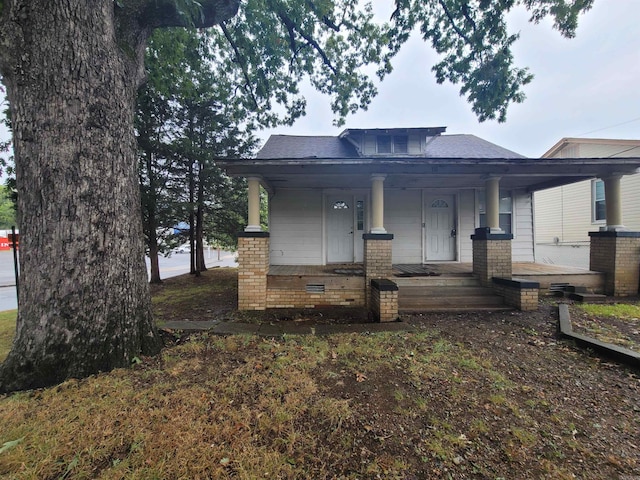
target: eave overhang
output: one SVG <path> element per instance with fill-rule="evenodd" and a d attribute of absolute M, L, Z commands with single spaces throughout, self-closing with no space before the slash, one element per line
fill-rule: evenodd
<path fill-rule="evenodd" d="M 386 174 L 385 187 L 392 188 L 476 188 L 483 187 L 486 178 L 499 175 L 502 188 L 532 191 L 568 184 L 587 179 L 600 178 L 615 174 L 626 175 L 636 173 L 640 167 L 640 158 L 544 158 L 540 159 L 478 158 L 429 158 L 410 156 L 388 158 L 348 158 L 252 159 L 219 159 L 218 163 L 229 175 L 236 176 L 260 175 L 274 188 L 369 188 L 371 174 Z"/>

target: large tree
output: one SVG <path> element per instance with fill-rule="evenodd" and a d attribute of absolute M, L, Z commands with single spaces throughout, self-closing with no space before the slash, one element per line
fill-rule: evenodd
<path fill-rule="evenodd" d="M 136 355 L 157 353 L 161 344 L 152 320 L 143 245 L 133 119 L 136 92 L 144 73 L 142 62 L 147 38 L 154 27 L 185 25 L 188 19 L 173 1 L 152 0 L 134 1 L 4 0 L 0 2 L 0 68 L 11 108 L 19 210 L 21 214 L 21 283 L 16 336 L 11 351 L 0 370 L 0 392 L 52 384 L 71 376 L 78 377 L 129 364 Z M 213 25 L 236 14 L 238 3 L 232 0 L 201 1 L 202 11 L 194 18 L 203 26 Z"/>
<path fill-rule="evenodd" d="M 16 337 L 10 354 L 0 368 L 0 392 L 52 384 L 70 376 L 80 376 L 128 364 L 136 354 L 158 352 L 160 343 L 152 322 L 143 251 L 133 120 L 136 90 L 143 78 L 143 58 L 147 37 L 154 28 L 191 25 L 205 28 L 236 16 L 238 0 L 0 0 L 0 74 L 10 100 L 22 240 L 20 261 L 22 274 Z M 304 101 L 298 94 L 297 82 L 305 75 L 318 90 L 333 95 L 332 105 L 341 121 L 348 112 L 366 106 L 377 91 L 364 66 L 376 63 L 379 78 L 391 70 L 390 59 L 416 27 L 444 58 L 434 69 L 438 80 L 458 82 L 480 119 L 503 118 L 508 104 L 523 100 L 521 87 L 532 79 L 527 71 L 514 66 L 510 48 L 517 37 L 506 33 L 505 14 L 517 4 L 530 10 L 533 22 L 552 14 L 560 31 L 567 36 L 573 35 L 577 14 L 590 7 L 593 0 L 397 0 L 391 28 L 373 23 L 371 9 L 359 8 L 359 0 L 246 0 L 240 15 L 221 28 L 221 57 L 237 68 L 227 74 L 238 75 L 238 88 L 245 89 L 254 109 L 269 118 L 274 102 L 285 106 L 289 121 L 304 111 Z"/>

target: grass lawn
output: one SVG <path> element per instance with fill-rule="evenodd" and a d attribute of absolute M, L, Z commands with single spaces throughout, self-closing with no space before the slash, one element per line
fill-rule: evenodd
<path fill-rule="evenodd" d="M 1 311 L 0 314 L 0 363 L 6 357 L 10 349 L 15 330 L 17 310 Z"/>
<path fill-rule="evenodd" d="M 247 336 L 216 337 L 206 333 L 166 332 L 167 346 L 156 358 L 144 358 L 130 368 L 63 383 L 56 387 L 0 397 L 0 477 L 14 479 L 248 479 L 500 479 L 632 478 L 640 473 L 640 381 L 637 372 L 601 360 L 555 339 L 555 319 L 551 305 L 543 305 L 538 313 L 509 312 L 457 315 L 418 315 L 404 318 L 416 327 L 416 333 L 346 334 L 327 336 L 286 336 L 275 340 Z M 187 276 L 154 288 L 154 307 L 166 320 L 178 316 L 200 320 L 202 314 L 228 316 L 229 297 L 234 296 L 232 273 L 214 270 L 198 280 Z M 202 281 L 217 284 L 214 300 L 205 300 Z M 193 311 L 188 309 L 190 297 L 200 299 Z"/>

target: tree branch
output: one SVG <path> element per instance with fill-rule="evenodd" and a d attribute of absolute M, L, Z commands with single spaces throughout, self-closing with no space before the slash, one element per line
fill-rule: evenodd
<path fill-rule="evenodd" d="M 237 63 L 240 67 L 244 78 L 247 85 L 247 90 L 255 107 L 258 108 L 258 102 L 251 87 L 252 83 L 249 76 L 247 69 L 247 64 L 237 45 L 226 26 L 223 22 L 220 26 L 223 33 L 226 39 L 229 43 L 233 50 L 237 61 Z"/>
<path fill-rule="evenodd" d="M 337 71 L 321 46 L 317 42 L 316 40 L 306 33 L 301 30 L 289 17 L 280 10 L 276 13 L 280 19 L 290 32 L 293 31 L 302 37 L 306 42 L 310 46 L 319 54 L 322 59 L 324 64 L 331 70 L 334 75 L 338 75 Z M 295 55 L 296 51 L 292 49 Z"/>
<path fill-rule="evenodd" d="M 143 3 L 144 7 L 138 17 L 140 24 L 149 28 L 174 27 L 188 27 L 205 28 L 218 24 L 231 18 L 237 14 L 240 0 L 201 0 L 197 2 L 193 0 L 145 0 Z M 184 9 L 190 5 L 199 10 L 198 15 L 191 15 Z"/>

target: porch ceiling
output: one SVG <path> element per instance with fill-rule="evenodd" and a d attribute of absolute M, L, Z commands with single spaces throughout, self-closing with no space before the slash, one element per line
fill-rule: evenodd
<path fill-rule="evenodd" d="M 385 188 L 433 188 L 444 187 L 467 188 L 482 188 L 488 176 L 501 176 L 501 188 L 534 191 L 593 178 L 599 178 L 614 174 L 633 174 L 640 168 L 640 158 L 519 159 L 465 159 L 455 158 L 445 159 L 405 158 L 383 159 L 312 159 L 271 160 L 257 159 L 220 159 L 219 164 L 232 176 L 261 176 L 269 187 L 276 190 L 280 188 L 371 188 L 370 174 L 386 174 Z"/>

